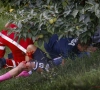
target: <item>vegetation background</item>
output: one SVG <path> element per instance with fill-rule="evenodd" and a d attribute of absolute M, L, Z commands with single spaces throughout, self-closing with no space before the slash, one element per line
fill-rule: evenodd
<path fill-rule="evenodd" d="M 44 36 L 35 44 L 38 45 L 43 50 L 44 50 L 43 45 L 42 47 L 44 41 L 48 41 L 45 39 L 50 37 L 49 36 L 55 33 L 59 34 L 60 38 L 64 36 L 68 37 L 68 35 L 72 36 L 76 36 L 75 37 L 79 35 L 83 32 L 83 41 L 86 41 L 87 38 L 93 34 L 96 29 L 96 27 L 100 22 L 100 2 L 99 0 L 50 0 L 6 0 L 4 3 L 4 0 L 0 0 L 0 29 L 1 31 L 4 27 L 5 23 L 9 21 L 9 20 L 16 23 L 19 27 L 20 37 L 21 35 L 25 37 L 29 36 L 34 36 L 33 41 L 36 36 L 43 34 L 42 35 Z M 55 67 L 48 73 L 45 72 L 41 75 L 35 72 L 30 77 L 24 78 L 13 78 L 4 82 L 0 83 L 0 90 L 100 90 L 100 52 L 99 50 L 94 53 L 93 54 L 92 52 L 90 57 L 85 57 L 80 59 L 78 58 L 74 61 L 67 59 L 64 66 Z M 35 11 L 33 14 L 32 10 L 34 10 L 31 8 L 27 9 L 24 13 L 24 17 L 20 19 L 20 14 L 26 7 L 26 6 L 30 7 L 30 4 L 31 6 L 33 1 L 36 5 L 37 4 L 35 7 Z M 34 21 L 38 21 L 34 26 L 35 29 L 32 29 L 30 24 L 29 23 Z M 31 35 L 31 33 L 30 32 L 28 36 L 27 29 L 28 26 L 32 33 L 39 31 L 38 32 L 38 33 Z M 9 70 L 10 69 L 4 69 L 0 70 L 0 75 L 1 75 Z M 54 16 L 48 16 L 47 12 L 51 11 L 56 15 Z M 7 55 L 10 51 L 8 47 L 7 46 L 7 51 L 5 55 L 6 58 L 8 56 Z M 45 9 L 44 8 L 38 6 L 41 6 L 41 1 L 43 2 L 42 5 L 47 5 Z M 41 15 L 46 15 L 46 17 L 50 19 L 46 21 L 45 16 L 40 17 Z M 30 13 L 33 15 L 31 19 L 29 17 Z M 56 16 L 56 21 L 51 22 Z M 28 20 L 24 23 L 22 23 L 22 20 Z M 38 17 L 33 16 L 35 15 L 34 13 L 39 13 L 37 14 L 36 14 Z M 85 19 L 82 20 L 83 17 L 85 14 Z M 52 9 L 55 5 L 55 9 L 55 10 L 53 10 Z M 55 11 L 56 10 L 60 13 L 55 13 Z M 81 2 L 83 1 L 83 4 L 79 4 Z M 61 13 L 65 13 L 62 16 Z M 15 20 L 15 17 L 17 17 L 17 20 Z M 60 6 L 59 5 L 59 1 L 60 3 L 61 1 Z M 78 5 L 76 8 L 76 4 L 78 4 Z M 85 1 L 86 1 L 85 5 L 84 3 Z M 25 29 L 24 31 L 23 33 L 23 29 Z M 66 7 L 67 5 L 67 8 L 63 8 Z M 23 26 L 26 25 L 26 27 Z M 62 27 L 62 28 L 59 27 L 63 26 Z M 44 12 L 47 11 L 46 13 Z"/>

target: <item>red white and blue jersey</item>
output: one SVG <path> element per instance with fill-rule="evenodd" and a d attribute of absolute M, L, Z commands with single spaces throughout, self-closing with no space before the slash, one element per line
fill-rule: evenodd
<path fill-rule="evenodd" d="M 3 58 L 5 53 L 5 47 L 6 45 L 9 49 L 10 47 L 11 52 L 12 50 L 13 58 L 15 60 L 9 60 L 7 61 L 6 59 L 6 64 L 9 66 L 14 66 L 15 67 L 21 62 L 25 60 L 25 57 L 26 49 L 29 44 L 33 44 L 33 40 L 29 38 L 24 39 L 20 39 L 19 44 L 18 42 L 18 37 L 15 38 L 15 33 L 12 32 L 11 34 L 8 34 L 8 30 L 2 30 L 0 33 L 0 58 Z M 13 29 L 13 28 L 17 28 L 18 27 L 14 24 L 10 24 L 10 26 L 9 27 Z"/>
<path fill-rule="evenodd" d="M 35 52 L 32 54 L 32 59 L 33 57 L 32 63 L 33 61 L 35 65 L 36 66 L 32 69 L 36 71 L 38 68 L 42 68 L 44 70 L 48 71 L 49 66 L 48 62 L 49 58 L 45 55 L 47 54 L 40 49 L 38 47 Z"/>

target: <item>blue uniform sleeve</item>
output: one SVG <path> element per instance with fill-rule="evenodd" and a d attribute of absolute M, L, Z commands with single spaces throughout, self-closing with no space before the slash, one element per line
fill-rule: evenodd
<path fill-rule="evenodd" d="M 13 54 L 11 53 L 8 54 L 8 59 L 12 59 L 13 58 Z"/>
<path fill-rule="evenodd" d="M 45 49 L 49 54 L 51 58 L 54 58 L 58 56 L 59 55 L 55 53 L 54 47 L 58 39 L 58 38 L 57 34 L 56 34 L 52 35 L 53 36 L 49 39 L 48 43 L 44 43 L 44 47 Z"/>

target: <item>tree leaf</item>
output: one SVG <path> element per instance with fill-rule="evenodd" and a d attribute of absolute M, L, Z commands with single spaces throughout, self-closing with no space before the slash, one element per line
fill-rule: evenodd
<path fill-rule="evenodd" d="M 95 14 L 99 19 L 100 17 L 100 10 L 96 10 L 95 13 Z"/>
<path fill-rule="evenodd" d="M 40 48 L 43 44 L 43 40 L 41 39 L 40 38 L 37 42 L 37 43 Z"/>
<path fill-rule="evenodd" d="M 98 9 L 99 9 L 100 5 L 96 3 L 94 6 L 95 13 Z"/>
<path fill-rule="evenodd" d="M 22 26 L 21 21 L 19 21 L 18 24 L 18 28 L 20 28 L 21 30 Z"/>
<path fill-rule="evenodd" d="M 72 14 L 74 17 L 75 18 L 78 13 L 78 10 L 73 10 Z"/>
<path fill-rule="evenodd" d="M 60 35 L 58 39 L 60 40 L 64 35 L 62 35 L 64 34 Z"/>
<path fill-rule="evenodd" d="M 85 15 L 83 14 L 81 14 L 79 19 L 79 23 L 80 21 L 84 21 L 85 17 Z"/>
<path fill-rule="evenodd" d="M 84 20 L 84 23 L 87 24 L 89 22 L 91 22 L 90 17 L 91 16 L 87 16 Z"/>
<path fill-rule="evenodd" d="M 23 35 L 26 39 L 27 35 L 26 32 L 25 34 L 24 32 Z"/>

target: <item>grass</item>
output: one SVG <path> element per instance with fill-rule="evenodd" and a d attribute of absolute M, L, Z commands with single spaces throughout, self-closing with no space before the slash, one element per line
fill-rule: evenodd
<path fill-rule="evenodd" d="M 81 59 L 78 59 L 74 61 L 70 60 L 66 60 L 65 64 L 62 68 L 62 66 L 56 67 L 49 73 L 43 72 L 45 73 L 41 75 L 35 72 L 29 77 L 25 78 L 13 78 L 9 80 L 5 81 L 1 83 L 0 84 L 0 90 L 100 90 L 100 76 L 99 78 L 100 74 L 100 58 L 99 60 L 100 56 L 99 55 L 100 51 L 97 52 L 91 55 L 91 57 L 85 57 Z M 0 70 L 0 74 L 2 74 L 6 72 L 7 71 L 9 70 L 2 69 L 4 70 Z"/>
<path fill-rule="evenodd" d="M 6 18 L 3 17 L 5 16 L 0 16 L 0 30 L 4 29 L 5 24 L 8 22 L 9 18 L 4 17 Z"/>

